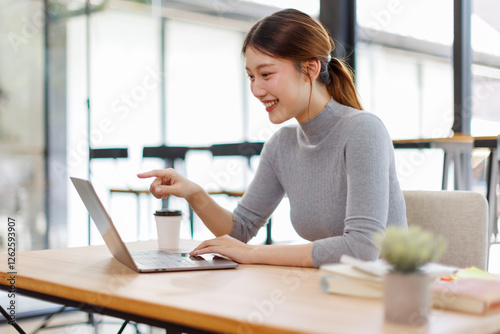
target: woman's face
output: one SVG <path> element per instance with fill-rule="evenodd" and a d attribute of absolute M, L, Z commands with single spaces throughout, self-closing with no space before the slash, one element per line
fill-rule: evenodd
<path fill-rule="evenodd" d="M 310 88 L 310 83 L 305 75 L 298 72 L 295 65 L 290 60 L 274 58 L 264 54 L 252 48 L 248 48 L 245 53 L 246 61 L 246 69 L 250 82 L 250 87 L 253 95 L 262 102 L 269 115 L 270 121 L 275 124 L 279 124 L 295 117 L 299 122 L 303 122 L 307 120 L 307 112 Z"/>

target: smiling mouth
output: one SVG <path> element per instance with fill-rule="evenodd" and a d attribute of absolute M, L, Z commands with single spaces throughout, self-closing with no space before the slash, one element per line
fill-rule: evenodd
<path fill-rule="evenodd" d="M 276 103 L 277 105 L 278 100 L 273 100 L 275 101 L 272 101 L 264 103 L 265 107 L 268 108 L 274 106 Z"/>

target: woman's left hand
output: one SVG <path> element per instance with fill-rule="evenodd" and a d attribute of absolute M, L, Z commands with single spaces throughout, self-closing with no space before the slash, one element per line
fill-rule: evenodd
<path fill-rule="evenodd" d="M 252 257 L 252 251 L 257 246 L 248 245 L 228 235 L 225 235 L 212 239 L 204 241 L 193 250 L 189 253 L 192 256 L 200 255 L 208 253 L 217 253 L 221 255 L 225 256 L 239 263 L 245 264 L 254 263 Z"/>

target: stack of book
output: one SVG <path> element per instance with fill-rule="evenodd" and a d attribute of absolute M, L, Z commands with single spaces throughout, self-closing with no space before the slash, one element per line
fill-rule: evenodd
<path fill-rule="evenodd" d="M 460 269 L 433 263 L 425 266 L 420 269 L 427 273 L 432 281 L 431 285 L 432 297 L 431 303 L 434 308 L 461 311 L 476 314 L 485 314 L 495 311 L 500 311 L 500 276 L 487 273 L 475 267 Z M 367 298 L 383 298 L 383 282 L 385 274 L 389 271 L 389 267 L 381 260 L 377 261 L 367 262 L 344 256 L 339 264 L 329 264 L 321 266 L 320 270 L 324 275 L 320 281 L 321 287 L 326 293 L 345 295 Z"/>

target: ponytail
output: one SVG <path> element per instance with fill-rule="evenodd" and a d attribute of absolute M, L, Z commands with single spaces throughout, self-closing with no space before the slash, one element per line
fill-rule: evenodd
<path fill-rule="evenodd" d="M 318 79 L 326 86 L 327 90 L 334 100 L 342 104 L 359 110 L 363 109 L 359 101 L 353 79 L 353 72 L 351 68 L 341 60 L 332 56 L 328 64 L 321 60 L 322 70 Z"/>

